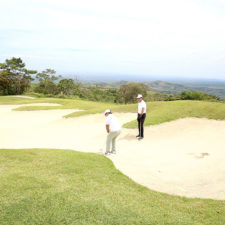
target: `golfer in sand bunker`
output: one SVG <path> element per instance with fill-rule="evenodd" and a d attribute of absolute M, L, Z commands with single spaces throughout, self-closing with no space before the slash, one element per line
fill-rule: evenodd
<path fill-rule="evenodd" d="M 108 134 L 107 136 L 106 145 L 106 150 L 105 155 L 114 154 L 116 153 L 116 139 L 119 135 L 120 133 L 121 127 L 118 120 L 116 116 L 113 115 L 109 109 L 107 109 L 104 114 L 105 114 L 106 120 L 106 130 Z M 111 146 L 111 151 L 110 149 Z"/>

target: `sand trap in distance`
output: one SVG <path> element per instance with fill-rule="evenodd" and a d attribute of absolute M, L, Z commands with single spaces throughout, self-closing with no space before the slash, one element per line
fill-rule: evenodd
<path fill-rule="evenodd" d="M 12 97 L 24 98 L 29 99 L 35 99 L 35 97 L 28 96 L 18 95 L 13 95 Z"/>

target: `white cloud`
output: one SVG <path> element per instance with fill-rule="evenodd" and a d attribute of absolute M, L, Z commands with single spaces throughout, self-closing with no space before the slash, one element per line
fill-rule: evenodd
<path fill-rule="evenodd" d="M 225 3 L 221 0 L 173 0 L 169 1 L 165 0 L 154 1 L 150 0 L 125 0 L 121 1 L 91 0 L 76 1 L 68 0 L 25 0 L 15 1 L 1 2 L 0 19 L 5 22 L 0 24 L 0 32 L 4 33 L 4 37 L 0 35 L 0 49 L 5 52 L 9 52 L 25 55 L 35 55 L 39 57 L 37 65 L 45 65 L 48 61 L 54 68 L 67 71 L 102 72 L 129 73 L 158 74 L 181 75 L 186 76 L 195 75 L 202 76 L 206 74 L 211 75 L 207 67 L 209 60 L 212 64 L 210 68 L 217 70 L 218 77 L 223 77 L 225 72 L 221 60 L 213 64 L 212 51 L 216 59 L 220 56 L 220 50 L 225 48 Z M 83 49 L 87 51 L 69 51 L 69 49 Z M 30 57 L 30 61 L 35 64 L 34 58 Z M 59 61 L 63 62 L 59 69 Z M 182 65 L 188 65 L 185 69 Z M 76 65 L 72 62 L 76 61 Z"/>

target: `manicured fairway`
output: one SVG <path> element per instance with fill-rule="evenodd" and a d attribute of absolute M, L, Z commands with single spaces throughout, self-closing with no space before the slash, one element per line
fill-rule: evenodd
<path fill-rule="evenodd" d="M 73 151 L 38 149 L 33 149 L 29 150 L 0 150 L 0 224 L 37 224 L 60 224 L 104 224 L 157 224 L 161 225 L 166 224 L 180 225 L 185 224 L 220 225 L 224 224 L 225 212 L 225 201 L 206 200 L 198 199 L 191 199 L 168 195 L 149 190 L 135 183 L 115 169 L 111 161 L 103 156 L 94 154 L 86 154 Z"/>

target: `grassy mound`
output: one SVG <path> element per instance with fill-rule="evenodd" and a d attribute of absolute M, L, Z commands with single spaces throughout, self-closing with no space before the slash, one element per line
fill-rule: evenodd
<path fill-rule="evenodd" d="M 190 117 L 205 118 L 221 120 L 225 120 L 225 102 L 213 102 L 201 101 L 181 100 L 179 101 L 165 101 L 151 102 L 147 103 L 147 115 L 145 123 L 145 126 L 153 125 L 174 120 L 181 118 Z M 23 106 L 16 109 L 21 111 L 26 110 L 37 110 L 60 109 L 81 109 L 85 111 L 81 111 L 75 112 L 65 116 L 66 117 L 74 117 L 98 113 L 103 113 L 105 109 L 110 108 L 114 112 L 130 112 L 137 113 L 137 104 L 122 105 L 106 103 L 89 101 L 77 99 L 67 99 L 47 98 L 27 99 L 23 99 L 15 97 L 4 97 L 0 96 L 0 104 L 15 104 L 38 103 L 57 103 L 62 105 L 60 106 Z M 124 127 L 129 128 L 137 128 L 137 122 L 138 121 L 134 120 L 124 125 Z"/>
<path fill-rule="evenodd" d="M 163 101 L 165 102 L 155 102 L 147 103 L 148 111 L 145 123 L 145 127 L 146 126 L 154 125 L 175 120 L 182 118 L 189 117 L 204 118 L 220 120 L 225 120 L 225 103 L 217 102 L 195 101 L 175 101 L 167 102 Z M 137 121 L 135 120 L 124 125 L 124 127 L 129 128 L 136 128 L 137 126 Z"/>
<path fill-rule="evenodd" d="M 33 150 L 0 150 L 0 224 L 42 224 L 92 224 L 113 224 L 117 225 L 122 224 L 171 224 L 175 225 L 190 224 L 202 225 L 213 224 L 224 224 L 225 212 L 225 201 L 221 201 L 197 199 L 191 199 L 168 195 L 149 190 L 142 186 L 135 183 L 127 177 L 114 168 L 112 162 L 108 159 L 102 156 L 94 154 L 81 153 L 73 151 L 31 149 Z"/>

